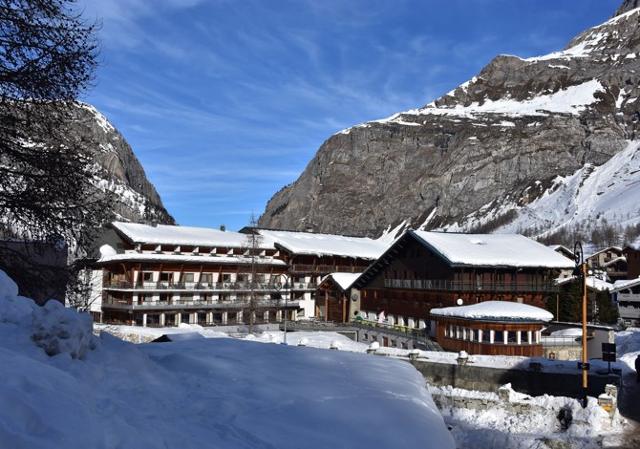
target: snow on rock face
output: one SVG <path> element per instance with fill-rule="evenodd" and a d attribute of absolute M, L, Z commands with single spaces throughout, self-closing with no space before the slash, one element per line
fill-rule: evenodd
<path fill-rule="evenodd" d="M 553 231 L 565 226 L 602 219 L 622 225 L 632 225 L 640 222 L 640 182 L 638 182 L 638 173 L 640 169 L 640 141 L 629 142 L 626 148 L 599 167 L 588 164 L 571 175 L 557 178 L 552 186 L 541 196 L 526 206 L 518 207 L 514 204 L 505 204 L 494 214 L 498 216 L 510 209 L 517 209 L 518 217 L 510 223 L 500 228 L 498 232 L 515 232 L 519 230 L 537 228 Z"/>

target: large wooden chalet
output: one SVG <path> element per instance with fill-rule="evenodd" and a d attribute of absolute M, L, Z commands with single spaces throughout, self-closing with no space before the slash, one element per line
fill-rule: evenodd
<path fill-rule="evenodd" d="M 353 288 L 360 289 L 361 311 L 373 318 L 383 310 L 389 323 L 419 328 L 426 327 L 430 317 L 430 309 L 477 303 L 490 300 L 511 301 L 544 307 L 546 298 L 558 290 L 554 282 L 561 270 L 571 268 L 574 262 L 551 249 L 522 235 L 490 234 L 470 234 L 416 231 L 407 231 L 373 264 L 354 283 Z"/>
<path fill-rule="evenodd" d="M 226 232 L 217 229 L 113 222 L 101 240 L 103 247 L 97 263 L 91 311 L 96 321 L 146 326 L 170 326 L 185 323 L 205 325 L 278 322 L 285 316 L 291 320 L 301 317 L 323 316 L 322 303 L 316 307 L 315 292 L 323 277 L 332 272 L 360 272 L 377 258 L 386 248 L 384 243 L 373 239 L 326 234 L 246 228 L 239 232 Z"/>
<path fill-rule="evenodd" d="M 248 235 L 211 229 L 159 225 L 155 226 L 114 222 L 103 238 L 100 258 L 95 264 L 101 271 L 96 287 L 97 291 L 91 310 L 96 320 L 101 322 L 148 326 L 171 326 L 186 323 L 202 325 L 256 323 L 279 321 L 285 313 L 289 319 L 296 319 L 298 305 L 296 301 L 289 301 L 286 308 L 282 300 L 283 275 L 287 269 L 286 263 L 277 258 L 278 252 L 270 241 L 251 242 Z"/>
<path fill-rule="evenodd" d="M 253 228 L 244 228 L 240 232 L 257 232 L 266 240 L 272 241 L 281 259 L 287 264 L 287 269 L 291 282 L 291 296 L 293 300 L 298 301 L 305 317 L 326 317 L 326 311 L 322 309 L 326 306 L 324 295 L 316 302 L 316 292 L 323 278 L 328 275 L 336 272 L 347 273 L 360 273 L 377 259 L 388 247 L 388 243 L 383 240 L 376 240 L 368 238 L 298 231 L 288 231 Z"/>

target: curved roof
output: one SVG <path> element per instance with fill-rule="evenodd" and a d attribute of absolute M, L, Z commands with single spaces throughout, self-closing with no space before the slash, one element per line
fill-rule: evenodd
<path fill-rule="evenodd" d="M 487 301 L 479 303 L 465 306 L 430 309 L 430 315 L 470 319 L 497 321 L 526 321 L 547 322 L 553 320 L 553 314 L 541 308 L 525 304 L 515 302 L 499 301 Z"/>

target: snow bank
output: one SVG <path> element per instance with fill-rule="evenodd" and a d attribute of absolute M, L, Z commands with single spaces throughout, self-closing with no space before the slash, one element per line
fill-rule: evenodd
<path fill-rule="evenodd" d="M 309 448 L 383 448 L 412 447 L 454 449 L 454 442 L 419 373 L 408 362 L 343 351 L 304 348 L 231 339 L 200 338 L 179 342 L 133 345 L 103 332 L 94 350 L 84 352 L 84 359 L 72 359 L 83 351 L 77 346 L 67 345 L 67 341 L 83 341 L 85 319 L 55 305 L 42 309 L 29 300 L 17 297 L 15 285 L 0 271 L 0 447 L 14 449 L 97 448 L 143 449 L 170 448 L 190 449 Z M 61 353 L 50 358 L 31 338 L 35 329 L 41 341 L 51 344 Z"/>
<path fill-rule="evenodd" d="M 640 328 L 630 328 L 626 330 L 616 333 L 616 347 L 619 360 L 625 365 L 623 365 L 627 371 L 635 371 L 635 358 L 640 355 Z"/>
<path fill-rule="evenodd" d="M 18 289 L 16 284 L 0 269 L 0 323 L 8 326 L 17 327 L 16 334 L 27 336 L 40 347 L 50 356 L 65 353 L 74 358 L 83 358 L 89 350 L 95 348 L 96 340 L 92 333 L 92 322 L 89 314 L 80 314 L 70 309 L 66 309 L 63 304 L 55 300 L 49 300 L 42 308 L 30 299 L 18 296 Z"/>
<path fill-rule="evenodd" d="M 569 448 L 591 448 L 602 447 L 597 441 L 603 438 L 619 435 L 624 429 L 624 420 L 618 415 L 612 420 L 609 416 L 597 403 L 596 399 L 590 398 L 585 409 L 574 398 L 547 396 L 532 397 L 515 392 L 508 386 L 503 387 L 509 391 L 509 401 L 500 401 L 497 394 L 459 389 L 450 387 L 430 387 L 429 388 L 433 395 L 446 399 L 442 403 L 459 404 L 463 407 L 447 405 L 441 410 L 450 426 L 458 447 L 467 447 L 477 449 L 507 449 L 552 448 L 556 447 Z M 558 416 L 562 409 L 571 411 L 571 424 L 563 430 Z M 486 405 L 479 407 L 464 407 L 469 399 L 480 401 L 486 401 Z"/>

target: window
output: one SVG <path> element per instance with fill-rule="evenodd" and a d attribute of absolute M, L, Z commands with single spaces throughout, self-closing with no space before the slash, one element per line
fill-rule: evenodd
<path fill-rule="evenodd" d="M 160 281 L 163 282 L 170 282 L 172 279 L 172 273 L 165 272 L 161 272 L 163 273 L 160 273 Z"/>
<path fill-rule="evenodd" d="M 202 273 L 200 277 L 200 283 L 211 284 L 213 281 L 213 274 L 211 273 Z"/>
<path fill-rule="evenodd" d="M 504 335 L 503 336 L 503 331 L 495 331 L 494 343 L 499 344 L 503 343 Z"/>
<path fill-rule="evenodd" d="M 231 274 L 227 273 L 223 273 L 222 276 L 222 282 L 230 282 L 231 280 Z"/>
<path fill-rule="evenodd" d="M 146 282 L 152 282 L 153 280 L 153 272 L 143 272 L 142 277 L 143 281 Z"/>
<path fill-rule="evenodd" d="M 190 283 L 194 282 L 194 273 L 183 273 L 182 275 L 182 279 L 184 283 Z"/>

